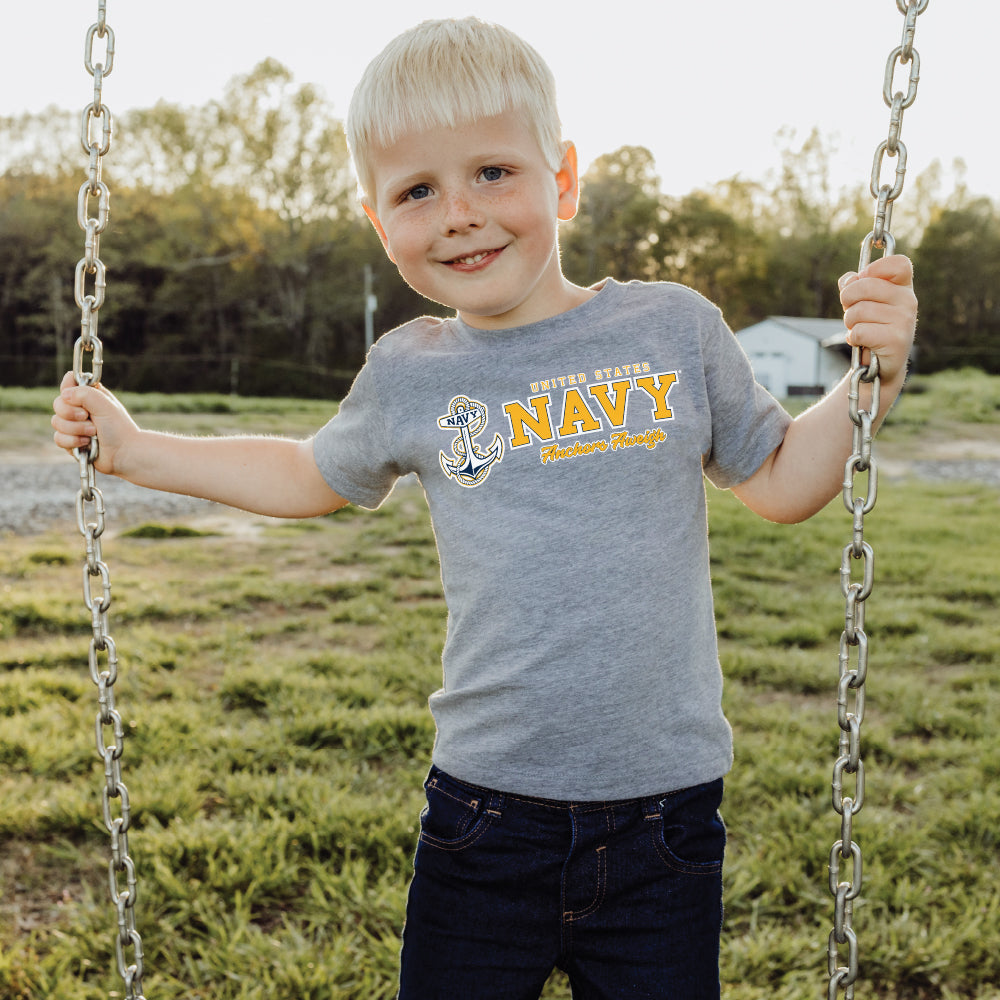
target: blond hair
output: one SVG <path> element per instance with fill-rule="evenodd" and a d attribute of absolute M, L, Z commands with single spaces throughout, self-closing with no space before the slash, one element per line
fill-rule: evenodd
<path fill-rule="evenodd" d="M 558 171 L 564 153 L 553 76 L 547 64 L 531 46 L 505 27 L 473 18 L 428 20 L 398 36 L 369 64 L 353 94 L 347 118 L 347 137 L 361 189 L 371 201 L 373 194 L 371 147 L 387 148 L 406 132 L 444 126 L 451 127 L 517 110 L 535 136 L 548 165 Z"/>

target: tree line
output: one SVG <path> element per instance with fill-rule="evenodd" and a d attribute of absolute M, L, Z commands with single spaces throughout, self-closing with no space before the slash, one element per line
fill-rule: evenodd
<path fill-rule="evenodd" d="M 115 386 L 137 390 L 340 396 L 364 358 L 366 287 L 374 294 L 376 336 L 420 313 L 443 313 L 404 286 L 360 210 L 341 123 L 318 88 L 296 84 L 285 66 L 269 59 L 229 83 L 221 98 L 197 109 L 163 103 L 123 115 L 104 177 L 111 191 L 111 224 L 102 238 L 101 257 L 108 270 L 108 292 L 98 325 Z M 871 226 L 872 202 L 866 183 L 851 191 L 833 191 L 829 176 L 829 149 L 818 132 L 798 144 L 784 135 L 780 168 L 764 181 L 735 177 L 681 196 L 663 192 L 650 151 L 636 145 L 597 158 L 583 178 L 580 212 L 562 231 L 563 268 L 570 279 L 585 285 L 606 277 L 683 281 L 719 304 L 735 330 L 771 315 L 838 317 L 837 276 L 857 266 L 859 241 Z M 80 325 L 71 278 L 84 243 L 76 218 L 77 193 L 86 174 L 74 115 L 55 110 L 0 121 L 0 385 L 50 385 L 69 366 Z M 970 365 L 1000 374 L 1000 214 L 991 199 L 971 195 L 961 183 L 943 197 L 939 166 L 909 181 L 892 230 L 915 262 L 920 306 L 918 370 L 925 372 Z"/>

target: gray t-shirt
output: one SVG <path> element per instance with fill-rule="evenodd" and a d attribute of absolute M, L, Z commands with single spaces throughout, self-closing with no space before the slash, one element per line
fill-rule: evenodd
<path fill-rule="evenodd" d="M 752 475 L 781 441 L 791 418 L 754 380 L 747 358 L 715 307 L 683 285 L 605 282 L 585 304 L 541 322 L 508 330 L 477 330 L 456 319 L 420 318 L 379 339 L 335 417 L 315 437 L 317 465 L 332 489 L 355 504 L 374 509 L 387 497 L 399 475 L 416 472 L 429 502 L 449 613 L 441 688 L 429 698 L 437 729 L 433 762 L 460 779 L 499 790 L 553 799 L 590 801 L 644 796 L 716 779 L 732 766 L 732 736 L 721 709 L 722 676 L 718 658 L 709 570 L 704 473 L 718 487 L 734 486 Z"/>

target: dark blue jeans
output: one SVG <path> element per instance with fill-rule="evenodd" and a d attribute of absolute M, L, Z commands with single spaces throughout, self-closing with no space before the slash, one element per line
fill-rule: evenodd
<path fill-rule="evenodd" d="M 722 910 L 722 865 L 726 834 L 718 809 L 722 794 L 722 780 L 658 796 L 627 801 L 566 803 L 520 797 L 468 785 L 433 767 L 425 784 L 428 804 L 423 813 L 403 936 L 400 1000 L 536 1000 L 554 967 L 567 972 L 576 1000 L 624 1000 L 634 998 L 717 1000 L 720 994 L 718 963 Z"/>

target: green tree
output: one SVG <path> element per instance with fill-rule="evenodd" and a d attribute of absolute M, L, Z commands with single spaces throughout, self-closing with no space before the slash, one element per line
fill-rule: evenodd
<path fill-rule="evenodd" d="M 636 278 L 657 278 L 659 270 L 659 251 L 662 199 L 652 154 L 645 147 L 627 146 L 596 159 L 582 179 L 579 211 L 575 219 L 564 227 L 562 242 L 562 256 L 565 273 L 580 284 L 590 284 L 607 276 L 625 280 Z"/>
<path fill-rule="evenodd" d="M 268 314 L 279 323 L 287 344 L 311 361 L 323 354 L 321 331 L 308 312 L 314 263 L 324 257 L 324 244 L 338 238 L 338 228 L 350 232 L 358 218 L 352 195 L 354 187 L 343 128 L 319 90 L 311 85 L 294 86 L 291 71 L 270 58 L 229 83 L 221 100 L 187 112 L 165 104 L 137 115 L 129 123 L 137 137 L 132 149 L 142 156 L 135 173 L 146 171 L 146 187 L 168 191 L 187 208 L 199 207 L 203 230 L 197 242 L 197 264 L 203 270 L 214 263 L 228 264 L 250 255 L 268 288 Z M 223 326 L 219 332 L 222 342 L 229 339 Z M 176 265 L 190 272 L 182 257 Z"/>
<path fill-rule="evenodd" d="M 320 91 L 310 84 L 294 87 L 290 71 L 270 58 L 228 85 L 218 110 L 217 140 L 228 153 L 219 175 L 248 193 L 257 204 L 269 210 L 275 225 L 261 229 L 262 246 L 259 264 L 270 287 L 273 313 L 281 324 L 281 333 L 307 364 L 328 360 L 329 325 L 311 312 L 315 298 L 310 289 L 319 278 L 317 267 L 329 259 L 339 241 L 350 242 L 359 217 L 352 194 L 354 187 L 344 129 Z"/>
<path fill-rule="evenodd" d="M 51 383 L 72 364 L 72 346 L 79 332 L 79 311 L 73 300 L 73 280 L 76 261 L 83 255 L 83 235 L 76 223 L 77 182 L 65 174 L 49 176 L 9 171 L 0 178 L 0 339 L 1 383 L 31 385 Z"/>
<path fill-rule="evenodd" d="M 0 169 L 5 175 L 58 177 L 75 158 L 86 166 L 86 159 L 81 150 L 80 135 L 81 122 L 79 114 L 52 107 L 40 111 L 0 117 Z"/>
<path fill-rule="evenodd" d="M 865 187 L 835 192 L 830 177 L 831 148 L 815 128 L 797 149 L 794 145 L 794 133 L 782 133 L 781 168 L 773 183 L 762 221 L 766 237 L 765 281 L 771 297 L 771 313 L 817 317 L 836 318 L 841 315 L 837 278 L 847 270 L 856 269 L 861 238 L 871 227 L 872 203 L 864 198 Z"/>
<path fill-rule="evenodd" d="M 1000 221 L 996 205 L 987 198 L 966 199 L 960 196 L 951 206 L 939 211 L 928 225 L 914 254 L 920 304 L 918 339 L 918 364 L 921 371 L 932 372 L 951 367 L 977 366 L 992 374 L 1000 373 Z"/>
<path fill-rule="evenodd" d="M 735 209 L 742 199 L 753 198 L 750 187 L 734 179 L 710 192 L 694 192 L 671 201 L 662 235 L 663 259 L 662 276 L 689 285 L 719 305 L 734 328 L 741 328 L 768 312 L 761 293 L 767 291 L 763 281 L 764 260 L 762 239 L 751 214 L 742 218 Z"/>

